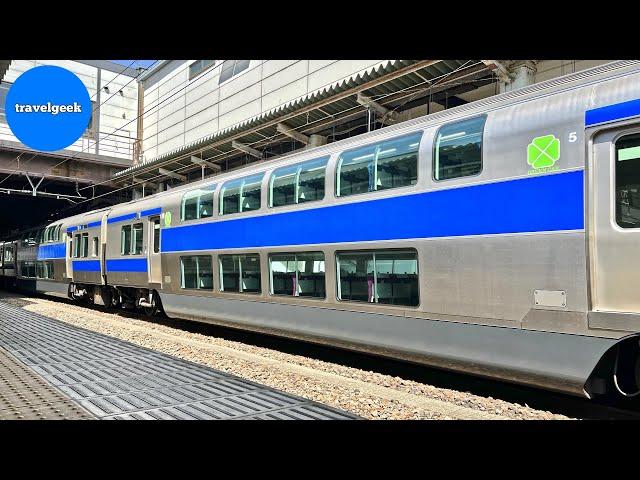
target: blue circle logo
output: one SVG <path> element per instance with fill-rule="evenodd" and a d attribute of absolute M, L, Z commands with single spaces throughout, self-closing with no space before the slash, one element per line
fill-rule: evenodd
<path fill-rule="evenodd" d="M 36 150 L 49 151 L 61 150 L 71 145 L 79 139 L 88 127 L 92 107 L 88 91 L 80 79 L 73 73 L 63 68 L 55 66 L 39 66 L 28 70 L 18 77 L 9 90 L 6 97 L 5 110 L 7 122 L 14 135 L 25 145 Z"/>

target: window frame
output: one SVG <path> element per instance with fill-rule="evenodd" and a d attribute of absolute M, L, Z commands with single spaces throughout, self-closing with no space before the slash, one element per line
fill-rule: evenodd
<path fill-rule="evenodd" d="M 190 64 L 188 68 L 189 70 L 189 76 L 188 80 L 191 81 L 199 76 L 208 70 L 216 66 L 218 60 L 209 60 L 199 59 L 201 60 L 196 60 Z M 195 73 L 192 72 L 192 67 L 197 64 L 206 61 L 213 62 L 201 68 Z"/>
<path fill-rule="evenodd" d="M 99 255 L 99 238 L 98 236 L 94 236 L 92 237 L 91 246 L 91 256 L 96 259 Z"/>
<path fill-rule="evenodd" d="M 318 250 L 320 251 L 307 251 L 285 252 L 270 252 L 268 255 L 269 291 L 269 295 L 280 298 L 299 298 L 320 301 L 325 301 L 327 298 L 327 281 L 326 256 L 324 251 Z M 321 254 L 324 262 L 324 297 L 308 296 L 299 295 L 298 289 L 299 285 L 299 279 L 300 271 L 298 267 L 298 255 L 310 255 L 313 254 Z M 296 291 L 297 295 L 278 294 L 274 293 L 273 280 L 272 257 L 275 256 L 283 256 L 286 255 L 293 255 L 295 265 Z"/>
<path fill-rule="evenodd" d="M 214 217 L 216 208 L 216 200 L 215 196 L 218 184 L 214 183 L 215 184 L 206 185 L 200 188 L 188 191 L 183 194 L 180 205 L 180 222 L 190 222 Z M 212 200 L 212 211 L 211 215 L 203 217 L 201 215 L 201 199 L 203 196 L 211 194 Z M 196 218 L 185 219 L 185 200 L 196 198 Z"/>
<path fill-rule="evenodd" d="M 185 255 L 179 257 L 180 273 L 180 289 L 182 290 L 211 292 L 215 291 L 214 276 L 214 263 L 212 255 Z M 201 288 L 197 286 L 195 288 L 189 287 L 185 287 L 184 259 L 195 259 L 196 267 L 196 285 L 200 284 L 199 283 L 200 277 L 200 258 L 207 258 L 210 260 L 211 272 L 211 288 Z"/>
<path fill-rule="evenodd" d="M 120 256 L 129 256 L 131 251 L 132 239 L 133 241 L 132 225 L 128 224 L 121 227 L 121 241 Z M 129 249 L 125 251 L 125 230 L 128 229 L 129 233 Z"/>
<path fill-rule="evenodd" d="M 619 160 L 619 155 L 620 149 L 617 144 L 631 138 L 637 138 L 638 146 L 633 148 L 640 148 L 640 132 L 625 132 L 614 140 L 613 144 L 614 152 L 614 160 L 612 190 L 612 195 L 613 212 L 612 219 L 616 228 L 623 232 L 635 232 L 640 231 L 640 221 L 637 226 L 631 226 L 629 227 L 621 225 L 618 219 L 619 216 L 618 211 L 620 205 L 618 202 L 618 190 L 619 168 L 620 162 L 631 160 L 636 160 L 640 166 L 640 157 L 631 159 Z"/>
<path fill-rule="evenodd" d="M 241 70 L 236 72 L 237 64 L 240 60 L 223 60 L 220 66 L 220 74 L 218 82 L 219 86 L 229 81 L 242 73 L 250 70 L 251 66 L 251 60 L 247 60 L 247 66 Z M 223 72 L 231 69 L 232 71 L 231 75 L 227 78 L 223 79 Z M 224 66 L 226 62 L 230 62 L 233 61 L 234 63 L 232 68 L 225 69 Z"/>
<path fill-rule="evenodd" d="M 382 139 L 376 142 L 367 143 L 341 151 L 337 155 L 337 159 L 335 164 L 334 193 L 334 198 L 341 198 L 356 197 L 360 195 L 372 194 L 385 191 L 396 190 L 402 188 L 417 188 L 420 180 L 420 164 L 421 162 L 420 149 L 425 133 L 425 129 L 421 129 L 408 133 L 400 134 L 400 135 Z M 421 134 L 420 135 L 416 152 L 417 156 L 416 161 L 416 180 L 415 184 L 381 189 L 377 189 L 377 167 L 379 154 L 381 145 L 387 142 L 395 141 L 409 136 Z M 342 156 L 343 154 L 367 148 L 368 147 L 375 149 L 374 158 L 374 183 L 375 189 L 369 191 L 346 195 L 340 195 L 340 176 L 343 160 Z"/>
<path fill-rule="evenodd" d="M 77 232 L 74 236 L 73 247 L 73 258 L 80 258 L 81 246 L 81 234 Z"/>
<path fill-rule="evenodd" d="M 337 302 L 343 302 L 357 304 L 377 306 L 392 308 L 413 309 L 420 309 L 422 301 L 420 293 L 420 259 L 418 249 L 411 247 L 406 248 L 372 249 L 338 250 L 334 253 L 336 286 L 335 293 Z M 376 254 L 394 253 L 395 252 L 410 252 L 415 253 L 416 259 L 416 268 L 418 303 L 415 305 L 399 305 L 380 303 L 377 302 L 377 271 L 375 259 Z M 344 254 L 353 254 L 358 253 L 371 254 L 373 259 L 374 287 L 373 295 L 374 297 L 374 302 L 343 299 L 341 297 L 340 278 L 340 262 L 339 255 Z"/>
<path fill-rule="evenodd" d="M 486 128 L 486 124 L 488 116 L 487 114 L 480 114 L 467 118 L 465 118 L 442 124 L 438 127 L 434 135 L 433 139 L 431 168 L 432 172 L 432 180 L 438 183 L 462 179 L 478 177 L 484 172 L 484 146 L 485 142 L 484 137 Z M 442 129 L 448 127 L 461 123 L 474 120 L 484 118 L 481 135 L 480 148 L 480 169 L 476 174 L 454 177 L 440 180 L 436 179 L 436 156 L 438 147 L 437 144 L 438 137 Z"/>
<path fill-rule="evenodd" d="M 144 222 L 137 222 L 132 224 L 131 251 L 131 255 L 144 255 Z M 136 246 L 138 238 L 137 234 L 138 230 L 140 233 L 141 242 L 140 247 L 140 251 L 136 253 Z M 135 227 L 141 227 L 138 229 Z"/>
<path fill-rule="evenodd" d="M 232 215 L 236 215 L 248 212 L 258 212 L 263 208 L 262 199 L 262 188 L 266 172 L 264 171 L 259 173 L 249 175 L 229 180 L 221 184 L 220 190 L 218 194 L 218 216 Z M 243 211 L 244 188 L 247 183 L 246 179 L 258 178 L 256 177 L 260 176 L 259 184 L 259 189 L 260 193 L 259 197 L 260 201 L 260 205 L 258 208 L 245 211 Z M 240 182 L 239 193 L 239 211 L 230 213 L 224 213 L 224 206 L 225 192 L 229 185 L 236 182 Z"/>
<path fill-rule="evenodd" d="M 299 199 L 300 177 L 304 166 L 316 162 L 320 162 L 324 160 L 324 185 L 322 197 L 314 200 L 302 202 L 304 204 L 323 201 L 326 197 L 327 185 L 327 168 L 332 155 L 326 155 L 324 156 L 308 160 L 290 165 L 286 165 L 275 169 L 271 172 L 268 182 L 267 199 L 267 208 L 277 208 L 290 207 L 296 205 L 300 205 Z M 291 169 L 296 167 L 295 195 L 295 203 L 273 206 L 273 186 L 276 179 L 277 172 L 287 169 Z"/>
<path fill-rule="evenodd" d="M 88 232 L 86 232 L 81 234 L 81 246 L 80 248 L 81 252 L 81 257 L 84 258 L 88 258 L 89 250 L 89 236 Z"/>
<path fill-rule="evenodd" d="M 262 285 L 262 274 L 263 274 L 261 261 L 262 261 L 260 253 L 256 252 L 247 252 L 249 253 L 223 254 L 217 255 L 218 265 L 218 280 L 219 282 L 217 291 L 226 294 L 231 294 L 250 295 L 261 296 L 263 292 Z M 259 283 L 259 292 L 245 292 L 242 285 L 243 279 L 242 259 L 249 256 L 254 256 L 258 258 L 258 264 L 260 268 Z M 223 289 L 224 287 L 222 265 L 222 257 L 238 257 L 238 291 L 228 291 Z"/>

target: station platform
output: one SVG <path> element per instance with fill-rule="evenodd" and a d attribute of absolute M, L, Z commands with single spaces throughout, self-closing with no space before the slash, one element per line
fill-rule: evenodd
<path fill-rule="evenodd" d="M 226 419 L 331 420 L 356 419 L 354 415 L 210 368 L 177 358 L 27 311 L 19 307 L 0 302 L 0 419 L 90 419 Z"/>

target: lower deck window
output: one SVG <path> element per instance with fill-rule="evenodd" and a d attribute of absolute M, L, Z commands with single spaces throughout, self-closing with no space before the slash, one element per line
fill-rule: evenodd
<path fill-rule="evenodd" d="M 271 254 L 270 259 L 271 293 L 275 295 L 283 295 L 320 298 L 325 298 L 325 267 L 324 254 L 320 252 L 310 253 Z"/>
<path fill-rule="evenodd" d="M 411 250 L 403 251 L 382 251 L 343 252 L 337 254 L 338 274 L 338 298 L 342 300 L 395 305 L 415 306 L 419 304 L 418 264 L 416 252 Z"/>
<path fill-rule="evenodd" d="M 13 246 L 5 246 L 4 249 L 3 263 L 6 265 L 11 264 L 13 264 L 14 259 L 13 254 Z"/>
<path fill-rule="evenodd" d="M 36 276 L 36 271 L 35 262 L 25 261 L 21 262 L 20 263 L 20 273 L 22 277 L 33 278 L 37 277 Z"/>
<path fill-rule="evenodd" d="M 181 267 L 181 287 L 184 289 L 198 289 L 213 290 L 213 279 L 212 260 L 210 256 L 198 256 L 180 257 Z"/>
<path fill-rule="evenodd" d="M 616 221 L 619 226 L 623 228 L 640 228 L 640 135 L 631 135 L 620 139 L 616 144 L 615 181 L 616 187 L 615 206 Z"/>
<path fill-rule="evenodd" d="M 219 255 L 220 279 L 220 291 L 225 292 L 254 293 L 261 293 L 261 281 L 260 258 L 258 254 L 248 254 L 244 255 Z"/>
<path fill-rule="evenodd" d="M 53 261 L 41 261 L 36 263 L 36 277 L 40 279 L 54 279 L 54 268 Z"/>

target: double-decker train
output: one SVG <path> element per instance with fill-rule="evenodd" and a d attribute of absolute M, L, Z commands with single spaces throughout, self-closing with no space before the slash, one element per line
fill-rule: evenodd
<path fill-rule="evenodd" d="M 139 308 L 150 314 L 162 309 L 166 315 L 291 337 L 589 397 L 609 393 L 633 397 L 640 389 L 640 62 L 623 61 L 572 74 L 316 148 L 257 163 L 127 203 L 70 217 L 0 243 L 0 276 L 5 284 L 112 307 Z"/>

